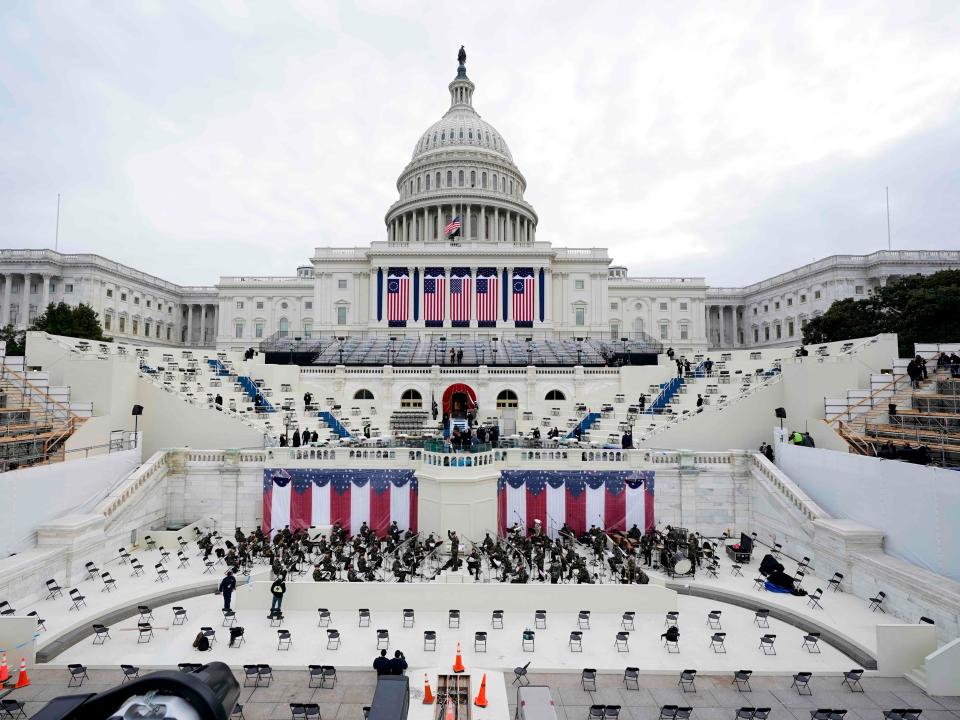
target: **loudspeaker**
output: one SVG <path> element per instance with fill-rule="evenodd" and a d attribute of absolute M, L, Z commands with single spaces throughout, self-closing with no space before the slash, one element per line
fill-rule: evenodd
<path fill-rule="evenodd" d="M 133 406 L 131 416 L 141 416 L 143 413 L 143 406 L 137 404 Z"/>
<path fill-rule="evenodd" d="M 786 419 L 786 413 L 784 408 L 783 407 L 779 407 L 775 409 L 775 417 L 782 419 Z"/>

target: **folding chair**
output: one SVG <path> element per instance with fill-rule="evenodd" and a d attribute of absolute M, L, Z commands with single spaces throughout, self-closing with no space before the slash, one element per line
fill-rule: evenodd
<path fill-rule="evenodd" d="M 390 640 L 389 639 L 389 633 L 387 629 L 379 629 L 376 631 L 377 637 L 376 649 L 389 649 Z"/>
<path fill-rule="evenodd" d="M 881 591 L 882 592 L 878 592 L 877 596 L 870 599 L 869 609 L 875 613 L 878 609 L 885 614 L 885 610 L 881 606 L 885 598 L 886 593 Z"/>
<path fill-rule="evenodd" d="M 236 621 L 236 612 L 231 609 L 225 609 L 221 611 L 223 616 L 222 627 L 233 627 Z"/>
<path fill-rule="evenodd" d="M 213 574 L 215 567 L 215 561 L 206 560 L 205 563 L 205 569 L 202 574 Z"/>
<path fill-rule="evenodd" d="M 675 720 L 689 720 L 691 716 L 693 708 L 690 706 L 679 706 L 675 716 Z"/>
<path fill-rule="evenodd" d="M 534 631 L 524 630 L 522 634 L 522 650 L 525 652 L 533 652 L 535 649 L 535 635 Z"/>
<path fill-rule="evenodd" d="M 319 665 L 312 664 L 308 666 L 308 688 L 318 688 L 322 686 L 322 666 Z M 319 683 L 315 686 L 314 682 Z"/>
<path fill-rule="evenodd" d="M 137 644 L 148 643 L 154 638 L 151 623 L 138 623 L 138 635 Z"/>
<path fill-rule="evenodd" d="M 22 718 L 26 720 L 27 716 L 24 709 L 25 705 L 25 701 L 20 701 L 10 698 L 5 698 L 0 701 L 0 707 L 4 710 L 6 717 L 12 720 L 18 720 Z"/>
<path fill-rule="evenodd" d="M 569 636 L 568 647 L 571 652 L 582 652 L 582 631 L 571 631 Z"/>
<path fill-rule="evenodd" d="M 661 708 L 658 720 L 675 720 L 678 708 L 678 705 L 663 705 Z"/>
<path fill-rule="evenodd" d="M 183 625 L 188 619 L 186 610 L 181 606 L 175 606 L 172 608 L 173 614 L 173 625 Z"/>
<path fill-rule="evenodd" d="M 243 664 L 244 680 L 244 687 L 257 686 L 259 679 L 259 671 L 257 665 L 253 664 Z"/>
<path fill-rule="evenodd" d="M 68 611 L 78 610 L 82 607 L 86 607 L 85 596 L 81 595 L 78 590 L 74 588 L 69 591 L 69 594 L 72 604 Z"/>
<path fill-rule="evenodd" d="M 402 611 L 402 627 L 413 627 L 415 623 L 415 615 L 414 610 L 409 608 Z"/>
<path fill-rule="evenodd" d="M 68 682 L 68 687 L 81 687 L 83 680 L 88 679 L 87 668 L 81 664 L 68 664 L 67 668 L 70 676 Z"/>
<path fill-rule="evenodd" d="M 935 621 L 931 618 L 925 616 L 921 616 L 919 619 L 919 624 L 924 624 L 935 625 Z"/>
<path fill-rule="evenodd" d="M 605 711 L 605 705 L 599 704 L 594 704 L 589 706 L 588 712 L 588 716 L 587 720 L 600 720 L 604 717 Z"/>
<path fill-rule="evenodd" d="M 318 615 L 319 619 L 318 623 L 318 627 L 329 627 L 331 620 L 331 616 L 330 611 L 326 608 L 318 608 Z"/>
<path fill-rule="evenodd" d="M 903 720 L 904 714 L 906 713 L 906 709 L 901 709 L 895 708 L 883 712 L 885 720 Z"/>
<path fill-rule="evenodd" d="M 679 632 L 676 626 L 672 626 L 667 629 L 667 631 L 660 636 L 668 653 L 679 653 L 679 648 L 678 644 L 679 638 Z"/>
<path fill-rule="evenodd" d="M 329 665 L 323 665 L 322 669 L 321 688 L 325 688 L 328 681 L 331 683 L 329 687 L 331 688 L 335 687 L 337 679 L 337 672 L 335 666 Z"/>
<path fill-rule="evenodd" d="M 189 560 L 182 550 L 178 552 L 178 557 L 180 561 L 178 565 L 178 569 L 183 568 L 189 567 Z"/>
<path fill-rule="evenodd" d="M 597 672 L 595 668 L 583 668 L 581 675 L 581 686 L 584 691 L 588 691 L 587 685 L 590 685 L 593 692 L 597 690 L 596 682 Z"/>
<path fill-rule="evenodd" d="M 759 707 L 754 710 L 753 720 L 768 720 L 771 711 L 771 707 Z"/>
<path fill-rule="evenodd" d="M 793 681 L 790 687 L 796 687 L 799 695 L 812 695 L 812 689 L 808 686 L 812 677 L 812 673 L 808 672 L 799 672 L 793 675 Z"/>
<path fill-rule="evenodd" d="M 92 562 L 85 563 L 85 567 L 88 573 L 88 579 L 93 581 L 99 578 L 99 568 Z"/>
<path fill-rule="evenodd" d="M 755 613 L 754 623 L 759 628 L 769 628 L 769 617 L 770 609 L 758 609 Z"/>
<path fill-rule="evenodd" d="M 155 568 L 157 575 L 155 582 L 159 582 L 162 583 L 169 580 L 169 574 L 167 570 L 161 563 L 155 564 Z"/>
<path fill-rule="evenodd" d="M 759 576 L 754 578 L 754 584 L 753 589 L 758 590 L 762 590 L 765 586 L 766 578 L 762 577 L 763 576 Z"/>
<path fill-rule="evenodd" d="M 719 632 L 712 634 L 709 647 L 713 650 L 715 654 L 726 654 L 725 643 L 726 632 Z"/>
<path fill-rule="evenodd" d="M 722 611 L 718 610 L 714 610 L 709 612 L 707 618 L 707 622 L 708 626 L 712 629 L 722 629 L 721 624 L 721 615 Z"/>
<path fill-rule="evenodd" d="M 830 720 L 844 720 L 847 713 L 847 709 L 831 709 Z M 908 715 L 904 717 L 909 717 L 910 711 L 908 709 Z"/>
<path fill-rule="evenodd" d="M 635 630 L 635 611 L 628 611 L 623 613 L 621 623 L 621 629 L 629 631 Z"/>
<path fill-rule="evenodd" d="M 37 627 L 42 631 L 46 631 L 45 623 L 44 619 L 39 617 L 37 611 L 31 611 L 27 613 L 27 617 L 35 617 L 37 621 Z"/>
<path fill-rule="evenodd" d="M 920 709 L 906 709 L 903 714 L 903 720 L 917 720 L 923 711 Z"/>
<path fill-rule="evenodd" d="M 735 671 L 732 684 L 736 685 L 739 692 L 745 692 L 743 691 L 751 692 L 751 689 L 749 681 L 753 671 L 743 669 Z"/>
<path fill-rule="evenodd" d="M 529 660 L 523 667 L 514 667 L 514 679 L 512 684 L 519 685 L 529 685 L 530 683 L 527 673 L 530 662 Z"/>
<path fill-rule="evenodd" d="M 321 720 L 320 707 L 318 703 L 306 703 L 304 706 L 305 715 L 303 720 Z"/>
<path fill-rule="evenodd" d="M 624 669 L 623 680 L 625 688 L 628 689 L 631 682 L 635 685 L 634 689 L 639 690 L 639 668 L 637 667 L 629 666 Z"/>
<path fill-rule="evenodd" d="M 738 564 L 731 564 L 731 576 L 742 576 L 742 566 Z"/>
<path fill-rule="evenodd" d="M 428 630 L 424 632 L 424 651 L 436 651 L 437 635 L 436 631 Z"/>
<path fill-rule="evenodd" d="M 802 648 L 807 650 L 809 653 L 818 654 L 822 653 L 818 644 L 820 637 L 820 632 L 810 632 L 805 634 L 804 633 Z"/>
<path fill-rule="evenodd" d="M 604 720 L 618 720 L 620 716 L 621 709 L 621 705 L 611 705 L 609 704 L 605 706 L 604 713 Z"/>
<path fill-rule="evenodd" d="M 774 634 L 764 634 L 760 639 L 760 643 L 758 648 L 762 650 L 765 655 L 776 655 L 776 651 L 774 646 L 776 635 Z"/>
<path fill-rule="evenodd" d="M 144 569 L 142 565 L 136 558 L 131 560 L 130 565 L 133 570 L 130 577 L 135 577 L 144 574 Z"/>
<path fill-rule="evenodd" d="M 267 664 L 257 664 L 258 674 L 258 688 L 262 681 L 266 680 L 266 685 L 268 688 L 273 678 L 271 665 Z"/>
<path fill-rule="evenodd" d="M 161 558 L 160 563 L 168 563 L 169 559 L 170 552 L 162 546 L 158 549 L 160 550 Z"/>
<path fill-rule="evenodd" d="M 835 572 L 832 578 L 828 580 L 828 587 L 832 588 L 834 592 L 840 591 L 841 590 L 840 586 L 844 578 L 843 573 Z"/>
<path fill-rule="evenodd" d="M 246 720 L 243 711 L 243 705 L 236 702 L 230 716 L 230 720 Z"/>
<path fill-rule="evenodd" d="M 366 608 L 362 608 L 358 610 L 358 627 L 369 627 L 371 621 L 370 610 Z"/>
<path fill-rule="evenodd" d="M 578 628 L 583 629 L 590 629 L 590 610 L 581 610 L 578 614 Z"/>
<path fill-rule="evenodd" d="M 207 638 L 211 646 L 216 643 L 216 631 L 212 627 L 206 626 L 202 626 L 200 630 L 203 635 Z"/>
<path fill-rule="evenodd" d="M 109 628 L 101 624 L 93 624 L 94 639 L 92 644 L 97 645 L 101 645 L 111 638 L 109 631 Z"/>
<path fill-rule="evenodd" d="M 696 692 L 695 679 L 697 671 L 694 669 L 684 669 L 681 673 L 678 683 L 683 692 Z"/>
<path fill-rule="evenodd" d="M 735 716 L 735 720 L 753 720 L 754 716 L 755 716 L 756 708 L 752 707 L 741 707 L 736 711 Z"/>
<path fill-rule="evenodd" d="M 540 629 L 546 629 L 546 610 L 536 610 L 534 618 L 535 622 L 535 628 Z"/>
<path fill-rule="evenodd" d="M 718 579 L 719 564 L 716 561 L 706 566 L 706 571 L 708 575 Z"/>
<path fill-rule="evenodd" d="M 667 627 L 672 627 L 670 626 L 678 627 L 678 621 L 679 611 L 671 611 L 666 613 L 664 626 Z"/>
<path fill-rule="evenodd" d="M 832 710 L 829 708 L 818 708 L 820 709 L 811 710 L 809 711 L 811 720 L 829 720 Z"/>
<path fill-rule="evenodd" d="M 617 631 L 615 638 L 615 646 L 618 652 L 629 652 L 629 632 L 625 631 Z"/>
<path fill-rule="evenodd" d="M 291 720 L 305 720 L 306 715 L 305 706 L 303 703 L 296 703 L 290 702 L 289 706 L 291 714 Z"/>
<path fill-rule="evenodd" d="M 815 609 L 823 609 L 821 603 L 819 602 L 823 594 L 822 588 L 817 588 L 813 593 L 809 595 L 807 605 Z"/>
<path fill-rule="evenodd" d="M 239 648 L 245 641 L 245 631 L 242 626 L 230 627 L 230 642 L 228 646 L 229 647 Z"/>
<path fill-rule="evenodd" d="M 844 678 L 841 684 L 847 686 L 851 692 L 864 692 L 860 680 L 865 670 L 856 668 L 844 673 Z"/>
<path fill-rule="evenodd" d="M 474 639 L 474 650 L 477 652 L 486 652 L 487 648 L 487 633 L 484 631 L 476 631 Z"/>
<path fill-rule="evenodd" d="M 149 534 L 144 537 L 146 545 L 146 550 L 152 550 L 156 549 L 156 543 Z"/>
<path fill-rule="evenodd" d="M 46 599 L 55 599 L 62 596 L 62 588 L 54 579 L 50 579 L 45 582 L 48 592 Z"/>
<path fill-rule="evenodd" d="M 138 617 L 138 622 L 144 622 L 148 620 L 155 620 L 150 607 L 145 605 L 137 605 Z"/>
<path fill-rule="evenodd" d="M 337 650 L 340 645 L 341 637 L 339 631 L 335 629 L 327 629 L 327 650 Z"/>
<path fill-rule="evenodd" d="M 461 615 L 460 610 L 456 609 L 450 609 L 448 613 L 448 628 L 459 628 L 460 626 Z"/>
<path fill-rule="evenodd" d="M 491 627 L 495 629 L 503 629 L 504 614 L 504 610 L 493 610 L 491 620 Z"/>

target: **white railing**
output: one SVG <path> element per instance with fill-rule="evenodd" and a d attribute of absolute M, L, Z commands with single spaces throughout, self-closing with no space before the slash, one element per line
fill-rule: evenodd
<path fill-rule="evenodd" d="M 810 521 L 828 518 L 831 516 L 821 508 L 778 468 L 772 463 L 759 453 L 753 453 L 752 458 L 753 468 L 758 472 L 795 507 Z"/>

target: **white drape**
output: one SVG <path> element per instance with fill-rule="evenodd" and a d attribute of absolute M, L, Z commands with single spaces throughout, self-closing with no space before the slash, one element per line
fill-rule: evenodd
<path fill-rule="evenodd" d="M 351 533 L 359 532 L 361 525 L 366 521 L 369 525 L 370 515 L 370 501 L 371 483 L 368 482 L 361 486 L 353 484 L 351 488 L 351 518 L 350 523 Z"/>
<path fill-rule="evenodd" d="M 330 495 L 332 486 L 332 482 L 322 487 L 313 482 L 311 490 L 311 525 L 315 526 L 330 525 Z"/>
<path fill-rule="evenodd" d="M 601 529 L 605 528 L 604 516 L 606 487 L 602 485 L 595 489 L 588 486 L 586 488 L 586 501 L 585 505 L 586 517 L 585 527 L 588 531 L 592 524 Z"/>
<path fill-rule="evenodd" d="M 398 526 L 401 531 L 406 531 L 410 526 L 410 488 L 412 483 L 408 483 L 399 488 L 391 483 L 389 491 L 390 493 L 390 515 L 391 521 L 396 521 Z"/>
<path fill-rule="evenodd" d="M 547 530 L 550 538 L 556 538 L 565 521 L 565 510 L 566 488 L 564 484 L 555 489 L 548 484 L 546 488 L 547 496 Z"/>

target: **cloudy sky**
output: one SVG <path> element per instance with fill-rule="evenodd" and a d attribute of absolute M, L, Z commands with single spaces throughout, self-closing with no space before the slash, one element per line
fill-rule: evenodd
<path fill-rule="evenodd" d="M 890 186 L 893 247 L 908 249 L 958 248 L 960 239 L 960 2 L 640 2 L 367 2 L 240 0 L 181 2 L 7 0 L 0 4 L 0 247 L 53 247 L 57 194 L 62 193 L 59 249 L 101 254 L 182 284 L 207 284 L 229 274 L 290 274 L 319 246 L 354 246 L 385 239 L 383 213 L 397 196 L 395 182 L 420 134 L 446 110 L 458 46 L 465 44 L 477 110 L 503 134 L 528 182 L 527 198 L 540 213 L 538 239 L 565 246 L 608 247 L 614 260 L 638 275 L 704 275 L 713 286 L 745 284 L 830 253 L 865 253 L 887 247 L 884 187 Z"/>

